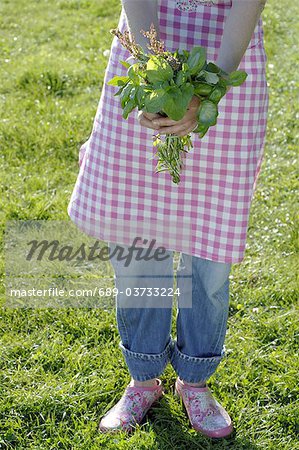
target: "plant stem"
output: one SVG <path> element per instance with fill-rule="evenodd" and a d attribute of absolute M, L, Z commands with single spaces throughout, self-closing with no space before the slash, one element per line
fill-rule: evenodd
<path fill-rule="evenodd" d="M 180 181 L 180 172 L 184 164 L 182 158 L 182 152 L 188 153 L 193 146 L 190 135 L 180 137 L 173 135 L 167 134 L 164 142 L 160 137 L 160 135 L 156 135 L 156 143 L 157 151 L 154 156 L 158 158 L 158 161 L 156 169 L 156 173 L 163 171 L 168 170 L 172 177 L 172 181 L 177 185 Z"/>

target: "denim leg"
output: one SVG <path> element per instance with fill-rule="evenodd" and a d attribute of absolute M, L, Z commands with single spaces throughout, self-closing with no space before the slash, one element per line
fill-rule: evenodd
<path fill-rule="evenodd" d="M 117 325 L 121 340 L 119 344 L 130 373 L 135 380 L 142 381 L 157 377 L 162 373 L 170 358 L 172 344 L 171 331 L 173 288 L 173 252 L 168 250 L 165 254 L 166 259 L 159 261 L 153 258 L 146 261 L 142 259 L 137 261 L 134 256 L 126 268 L 126 260 L 118 260 L 117 254 L 113 255 L 117 247 L 122 247 L 124 255 L 128 255 L 129 246 L 109 242 L 110 254 L 110 260 L 115 272 L 115 286 L 118 290 L 116 297 L 116 313 Z M 149 256 L 155 254 L 153 249 Z M 141 290 L 146 287 L 146 291 Z"/>
<path fill-rule="evenodd" d="M 187 382 L 194 383 L 207 380 L 213 373 L 226 353 L 224 344 L 229 308 L 229 275 L 232 264 L 216 262 L 181 253 L 177 274 L 177 287 L 181 289 L 176 320 L 177 330 L 177 339 L 174 344 L 171 360 L 171 364 L 181 379 Z M 185 296 L 192 295 L 192 308 L 181 307 L 180 302 Z M 191 279 L 185 278 L 186 274 L 192 274 Z"/>

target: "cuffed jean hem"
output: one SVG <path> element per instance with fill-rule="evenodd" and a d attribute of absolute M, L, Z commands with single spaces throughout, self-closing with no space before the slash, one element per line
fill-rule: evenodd
<path fill-rule="evenodd" d="M 160 376 L 163 371 L 170 360 L 172 349 L 172 339 L 171 337 L 163 352 L 156 354 L 147 354 L 134 352 L 130 350 L 123 345 L 122 341 L 120 341 L 119 346 L 122 352 L 124 357 L 130 373 L 133 379 L 137 381 L 145 381 Z"/>
<path fill-rule="evenodd" d="M 187 382 L 194 383 L 206 381 L 215 371 L 220 362 L 225 356 L 225 346 L 223 346 L 222 353 L 218 356 L 206 357 L 197 357 L 191 356 L 184 354 L 178 349 L 176 340 L 174 340 L 172 344 L 173 344 L 173 348 L 171 356 L 171 364 L 174 369 L 179 377 L 183 380 Z"/>

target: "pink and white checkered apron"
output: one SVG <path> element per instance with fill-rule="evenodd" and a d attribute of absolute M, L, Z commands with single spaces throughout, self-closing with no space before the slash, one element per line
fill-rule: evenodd
<path fill-rule="evenodd" d="M 80 169 L 68 207 L 68 213 L 72 221 L 85 233 L 98 239 L 130 246 L 138 236 L 137 247 L 148 247 L 151 241 L 153 248 L 162 246 L 168 249 L 219 262 L 234 263 L 241 262 L 244 256 L 250 207 L 262 161 L 268 109 L 268 93 L 265 69 L 267 59 L 264 48 L 262 19 L 260 18 L 239 68 L 249 73 L 246 82 L 239 87 L 233 87 L 220 102 L 218 121 L 201 140 L 193 133 L 194 147 L 185 159 L 185 167 L 179 184 L 174 184 L 168 172 L 155 173 L 157 160 L 152 158 L 155 152 L 153 145 L 153 130 L 139 125 L 136 109 L 126 121 L 123 117 L 119 97 L 113 96 L 118 89 L 105 83 L 117 74 L 126 76 L 126 69 L 118 62 L 129 57 L 129 52 L 122 47 L 117 38 L 113 39 L 102 92 L 90 138 L 80 147 L 79 158 Z M 211 0 L 191 1 L 159 0 L 158 7 L 161 39 L 168 50 L 185 49 L 191 50 L 193 46 L 200 45 L 206 47 L 208 61 L 215 61 L 221 42 L 225 21 L 231 6 L 231 0 Z M 118 26 L 121 31 L 127 29 L 125 16 L 122 10 Z"/>

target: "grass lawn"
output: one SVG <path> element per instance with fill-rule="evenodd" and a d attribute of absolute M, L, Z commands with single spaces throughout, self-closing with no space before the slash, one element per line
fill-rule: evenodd
<path fill-rule="evenodd" d="M 120 397 L 130 378 L 118 344 L 119 340 L 114 311 L 90 308 L 15 309 L 5 307 L 4 257 L 1 262 L 0 373 L 0 449 L 51 449 L 94 450 L 99 448 L 124 450 L 209 449 L 267 449 L 298 450 L 299 415 L 298 394 L 298 278 L 298 210 L 296 177 L 298 141 L 298 76 L 296 72 L 299 4 L 291 0 L 276 1 L 269 0 L 263 13 L 270 99 L 267 139 L 263 164 L 251 210 L 246 255 L 241 264 L 234 264 L 231 275 L 231 298 L 226 345 L 227 355 L 209 381 L 212 391 L 231 414 L 236 430 L 230 438 L 214 442 L 192 430 L 180 403 L 172 394 L 176 374 L 169 364 L 161 377 L 166 387 L 166 396 L 148 415 L 148 420 L 130 437 L 120 434 L 110 436 L 97 433 L 98 420 Z M 69 220 L 66 209 L 78 172 L 78 148 L 89 136 L 100 95 L 107 58 L 112 38 L 108 31 L 117 25 L 120 8 L 120 0 L 2 0 L 0 6 L 0 98 L 1 232 L 3 236 L 6 221 L 14 219 Z"/>

